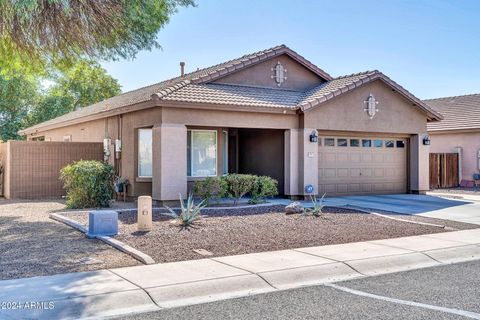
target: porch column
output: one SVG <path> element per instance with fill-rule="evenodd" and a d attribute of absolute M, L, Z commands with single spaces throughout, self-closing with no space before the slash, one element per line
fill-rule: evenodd
<path fill-rule="evenodd" d="M 152 193 L 152 199 L 160 201 L 177 201 L 180 193 L 184 199 L 187 195 L 187 130 L 185 125 L 181 124 L 162 123 L 153 128 L 152 158 L 153 162 Z"/>
<path fill-rule="evenodd" d="M 300 151 L 299 153 L 300 157 L 299 161 L 300 165 L 300 184 L 299 189 L 300 195 L 304 196 L 309 195 L 305 190 L 306 185 L 312 185 L 314 188 L 314 192 L 311 194 L 318 195 L 318 143 L 314 142 L 310 142 L 310 135 L 314 132 L 318 135 L 317 130 L 312 128 L 303 128 L 305 129 L 300 129 L 300 133 L 299 137 L 300 141 Z"/>
<path fill-rule="evenodd" d="M 410 191 L 413 193 L 424 193 L 430 189 L 429 182 L 429 156 L 430 150 L 429 146 L 423 144 L 423 139 L 428 133 L 423 133 L 421 134 L 416 134 L 411 136 L 410 141 Z"/>
<path fill-rule="evenodd" d="M 299 129 L 290 129 L 285 131 L 285 141 L 284 150 L 285 154 L 284 163 L 284 194 L 287 196 L 292 196 L 294 197 L 299 195 L 299 175 L 300 171 L 299 166 L 299 138 L 300 134 Z"/>

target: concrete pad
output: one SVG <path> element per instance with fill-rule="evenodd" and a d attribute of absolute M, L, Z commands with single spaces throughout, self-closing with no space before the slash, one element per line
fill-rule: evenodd
<path fill-rule="evenodd" d="M 375 244 L 367 242 L 359 242 L 355 243 L 332 245 L 295 249 L 294 250 L 338 261 L 343 261 L 361 259 L 409 253 L 413 251 L 403 249 L 390 247 L 379 244 Z"/>
<path fill-rule="evenodd" d="M 467 223 L 473 224 L 477 224 L 480 225 L 480 217 L 475 217 L 471 218 L 467 218 L 461 219 L 457 219 L 457 221 Z"/>
<path fill-rule="evenodd" d="M 476 245 L 467 246 L 452 248 L 441 249 L 437 250 L 428 251 L 424 252 L 431 257 L 443 263 L 454 263 L 475 260 L 480 259 L 480 246 Z"/>
<path fill-rule="evenodd" d="M 236 276 L 249 274 L 248 272 L 208 259 L 203 259 L 199 260 L 195 260 L 140 266 L 112 269 L 111 271 L 143 288 L 149 288 L 198 281 L 208 280 L 212 279 Z"/>
<path fill-rule="evenodd" d="M 297 268 L 261 273 L 259 274 L 272 285 L 280 289 L 295 288 L 301 286 L 315 285 L 328 282 L 333 282 L 346 280 L 362 276 L 362 275 L 343 263 L 337 262 L 333 263 L 315 266 Z"/>
<path fill-rule="evenodd" d="M 0 310 L 0 319 L 77 319 L 85 317 L 95 317 L 124 314 L 135 311 L 142 312 L 158 310 L 158 308 L 143 290 L 106 270 L 94 272 L 89 272 L 30 278 L 0 281 L 0 301 L 7 302 L 17 302 L 24 306 L 21 310 Z M 34 308 L 25 309 L 25 303 L 44 303 Z"/>
<path fill-rule="evenodd" d="M 425 236 L 414 236 L 412 237 L 405 237 L 389 239 L 381 240 L 370 241 L 370 243 L 378 244 L 400 248 L 408 250 L 417 251 L 422 251 L 453 247 L 465 245 L 465 243 L 448 240 L 427 237 Z"/>
<path fill-rule="evenodd" d="M 419 268 L 428 267 L 439 265 L 439 263 L 423 254 L 419 253 L 411 253 L 392 256 L 373 258 L 358 260 L 346 261 L 345 263 L 364 275 L 377 275 L 382 274 L 402 271 Z"/>
<path fill-rule="evenodd" d="M 265 252 L 216 258 L 213 259 L 229 265 L 256 273 L 294 268 L 324 264 L 335 262 L 331 260 L 302 253 L 291 250 L 279 250 L 281 251 Z"/>
<path fill-rule="evenodd" d="M 469 230 L 465 230 L 452 232 L 448 232 L 435 234 L 425 235 L 425 237 L 440 239 L 460 242 L 468 244 L 480 244 L 480 229 L 473 229 Z"/>
<path fill-rule="evenodd" d="M 220 300 L 274 291 L 275 289 L 269 285 L 257 275 L 251 274 L 246 275 L 201 281 L 168 286 L 156 287 L 147 289 L 148 292 L 158 305 L 162 307 L 172 307 L 203 303 Z"/>

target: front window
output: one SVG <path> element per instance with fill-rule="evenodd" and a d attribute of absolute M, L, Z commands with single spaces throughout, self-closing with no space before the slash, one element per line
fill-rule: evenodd
<path fill-rule="evenodd" d="M 138 177 L 152 177 L 152 129 L 139 129 L 138 132 Z"/>
<path fill-rule="evenodd" d="M 193 177 L 198 177 L 217 176 L 217 131 L 213 130 L 188 130 L 187 141 L 187 175 Z"/>

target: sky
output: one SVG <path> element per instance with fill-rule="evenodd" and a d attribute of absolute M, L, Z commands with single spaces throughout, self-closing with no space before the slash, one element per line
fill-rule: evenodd
<path fill-rule="evenodd" d="M 185 61 L 187 72 L 219 63 L 283 43 L 335 77 L 375 69 L 379 70 L 421 99 L 480 93 L 480 0 L 454 0 L 411 0 L 363 0 L 312 1 L 308 0 L 196 0 L 197 7 L 181 8 L 157 35 L 162 49 L 140 52 L 134 60 L 101 63 L 106 70 L 121 83 L 124 92 L 174 77 L 180 74 L 179 61 Z"/>

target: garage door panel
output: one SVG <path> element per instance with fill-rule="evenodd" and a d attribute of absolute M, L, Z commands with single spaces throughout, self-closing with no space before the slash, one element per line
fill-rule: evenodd
<path fill-rule="evenodd" d="M 335 178 L 337 177 L 336 172 L 337 169 L 333 168 L 325 168 L 323 174 L 324 174 L 324 178 Z"/>
<path fill-rule="evenodd" d="M 361 176 L 361 169 L 359 168 L 351 168 L 350 171 L 350 177 L 355 178 L 357 178 Z"/>
<path fill-rule="evenodd" d="M 324 154 L 323 159 L 325 162 L 326 163 L 335 163 L 336 161 L 336 153 L 332 152 L 328 152 Z"/>
<path fill-rule="evenodd" d="M 325 191 L 323 192 L 329 194 L 332 193 L 336 193 L 336 185 L 334 184 L 325 184 L 323 190 Z"/>
<path fill-rule="evenodd" d="M 350 184 L 349 183 L 348 188 L 349 193 L 356 193 L 361 192 L 362 188 L 361 190 L 361 184 Z"/>
<path fill-rule="evenodd" d="M 361 161 L 361 154 L 359 153 L 351 153 L 350 156 L 350 161 L 356 163 L 360 163 Z"/>
<path fill-rule="evenodd" d="M 375 153 L 373 156 L 373 162 L 377 164 L 382 164 L 384 161 L 384 156 L 383 154 Z"/>
<path fill-rule="evenodd" d="M 377 177 L 384 177 L 384 169 L 382 168 L 375 168 L 374 171 L 374 176 Z"/>
<path fill-rule="evenodd" d="M 349 177 L 349 169 L 347 168 L 341 168 L 337 169 L 337 176 L 340 178 L 344 178 Z"/>
<path fill-rule="evenodd" d="M 349 154 L 345 152 L 341 152 L 337 153 L 337 162 L 344 163 L 350 162 L 349 161 Z"/>
<path fill-rule="evenodd" d="M 334 138 L 335 146 L 326 146 L 322 142 L 319 146 L 319 163 L 318 161 L 319 183 L 318 190 L 323 193 L 332 194 L 357 194 L 380 193 L 402 193 L 406 192 L 407 184 L 407 155 L 406 148 L 400 148 L 396 142 L 400 139 L 388 138 L 381 139 L 373 135 L 367 138 L 337 136 L 339 137 L 327 137 Z M 382 147 L 367 146 L 362 143 L 359 146 L 358 141 L 362 142 L 362 139 L 371 140 L 383 140 Z M 391 142 L 387 143 L 384 141 L 394 141 L 393 147 L 386 147 L 387 145 L 392 146 Z M 345 138 L 349 143 L 345 147 Z M 357 140 L 351 143 L 350 139 Z"/>

